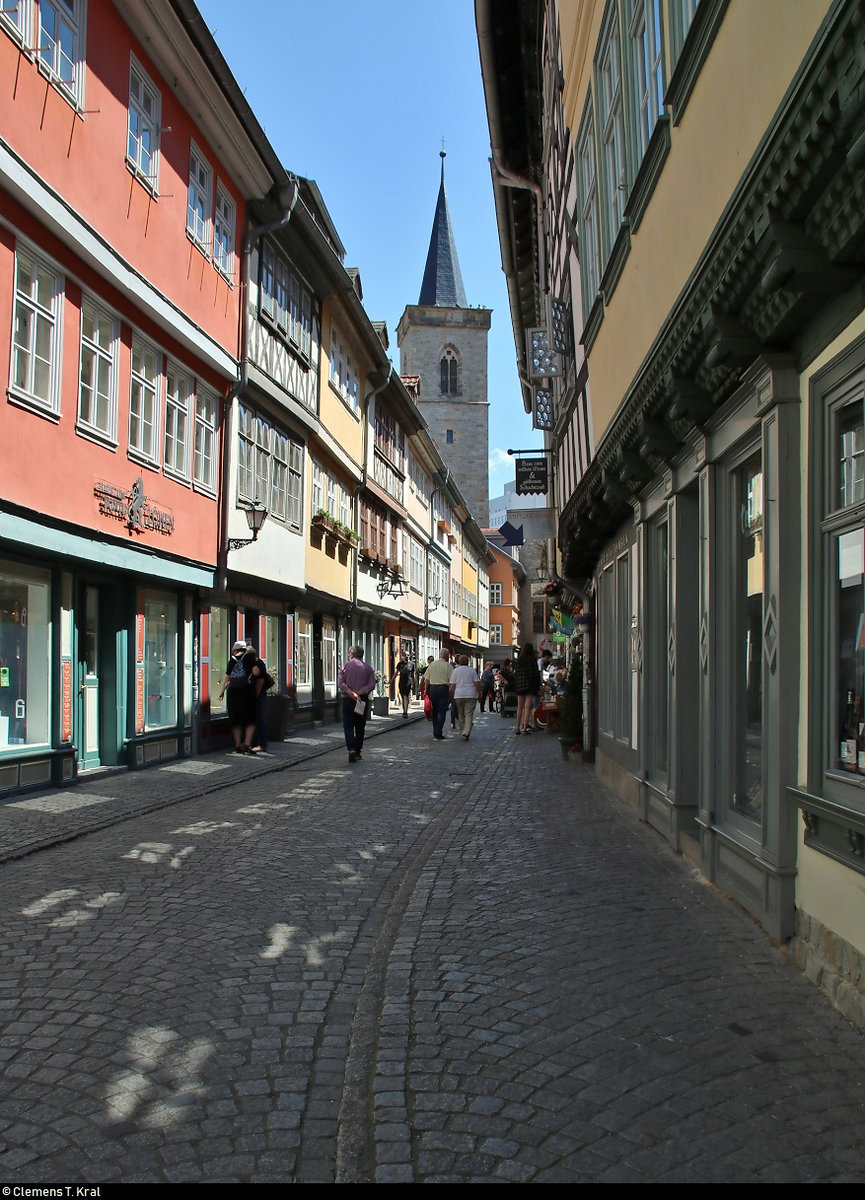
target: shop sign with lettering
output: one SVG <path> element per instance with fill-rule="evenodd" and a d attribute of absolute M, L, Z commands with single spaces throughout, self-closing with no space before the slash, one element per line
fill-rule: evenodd
<path fill-rule="evenodd" d="M 142 476 L 138 476 L 130 491 L 106 482 L 99 482 L 94 487 L 94 494 L 97 500 L 100 513 L 120 521 L 125 524 L 131 533 L 141 533 L 147 531 L 153 531 L 168 536 L 174 531 L 174 515 L 169 511 L 159 509 L 149 501 L 144 492 Z"/>
<path fill-rule="evenodd" d="M 537 494 L 544 494 L 548 491 L 547 458 L 522 458 L 515 461 L 516 475 L 516 493 L 520 495 Z"/>

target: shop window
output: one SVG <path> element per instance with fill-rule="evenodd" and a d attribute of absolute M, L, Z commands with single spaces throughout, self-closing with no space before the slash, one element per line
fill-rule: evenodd
<path fill-rule="evenodd" d="M 829 594 L 828 681 L 830 700 L 825 761 L 830 773 L 865 778 L 865 716 L 862 709 L 865 692 L 865 469 L 865 371 L 861 371 L 829 392 L 826 435 L 828 467 L 825 490 L 823 529 L 828 563 Z"/>
<path fill-rule="evenodd" d="M 264 626 L 263 643 L 258 652 L 267 665 L 268 672 L 274 680 L 274 693 L 282 690 L 282 677 L 280 647 L 280 629 L 282 618 L 275 616 L 266 616 L 261 620 Z"/>
<path fill-rule="evenodd" d="M 0 749 L 13 745 L 40 745 L 49 742 L 49 582 L 47 572 L 28 571 L 3 564 L 0 574 L 5 577 L 0 585 Z"/>
<path fill-rule="evenodd" d="M 295 681 L 298 689 L 311 687 L 312 681 L 312 621 L 307 615 L 298 613 L 296 618 L 295 647 Z"/>
<path fill-rule="evenodd" d="M 50 586 L 48 572 L 31 570 L 0 560 L 0 752 L 22 745 L 43 745 L 49 742 L 49 649 L 50 644 L 49 603 Z"/>
<path fill-rule="evenodd" d="M 144 595 L 144 686 L 146 702 L 145 717 L 145 730 L 151 730 L 174 727 L 177 723 L 178 701 L 177 691 L 178 667 L 178 611 L 176 598 L 168 594 L 146 591 Z"/>
<path fill-rule="evenodd" d="M 734 554 L 732 578 L 732 659 L 730 670 L 733 691 L 731 709 L 733 733 L 734 770 L 732 804 L 733 811 L 753 821 L 760 821 L 763 809 L 763 599 L 764 553 L 762 452 L 757 450 L 734 474 Z"/>
<path fill-rule="evenodd" d="M 336 694 L 337 664 L 337 635 L 335 623 L 328 618 L 324 618 L 322 629 L 323 680 L 326 696 L 333 699 Z"/>
<path fill-rule="evenodd" d="M 650 529 L 649 581 L 649 611 L 648 628 L 650 660 L 649 683 L 651 698 L 649 706 L 651 762 L 653 777 L 661 781 L 667 780 L 669 748 L 670 667 L 668 653 L 668 639 L 670 632 L 669 529 L 669 521 L 662 519 Z"/>
<path fill-rule="evenodd" d="M 220 700 L 219 693 L 230 655 L 228 610 L 214 605 L 211 609 L 209 625 L 210 631 L 209 659 L 210 663 L 210 709 L 212 715 L 224 714 L 227 710 L 227 703 L 224 696 Z"/>

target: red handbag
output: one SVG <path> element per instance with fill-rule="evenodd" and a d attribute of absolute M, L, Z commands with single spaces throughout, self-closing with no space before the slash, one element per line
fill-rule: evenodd
<path fill-rule="evenodd" d="M 428 720 L 432 720 L 432 703 L 428 692 L 424 697 L 424 712 L 425 716 Z"/>

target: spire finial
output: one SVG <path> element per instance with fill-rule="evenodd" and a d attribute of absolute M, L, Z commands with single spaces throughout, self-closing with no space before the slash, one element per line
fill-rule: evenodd
<path fill-rule="evenodd" d="M 445 144 L 445 140 L 443 136 L 441 140 L 442 148 L 440 152 L 441 164 L 441 175 L 442 183 L 444 180 L 444 161 L 446 157 L 446 152 L 444 148 Z"/>

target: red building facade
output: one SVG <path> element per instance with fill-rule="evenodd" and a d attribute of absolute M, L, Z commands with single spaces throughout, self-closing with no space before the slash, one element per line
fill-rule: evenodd
<path fill-rule="evenodd" d="M 200 699 L 200 618 L 216 581 L 220 536 L 221 434 L 225 400 L 237 378 L 242 242 L 248 196 L 265 194 L 273 180 L 250 145 L 237 114 L 198 52 L 193 23 L 182 4 L 85 0 L 19 0 L 0 6 L 0 371 L 7 376 L 0 402 L 0 441 L 5 459 L 0 478 L 0 790 L 71 778 L 80 766 L 138 764 L 191 751 Z"/>

